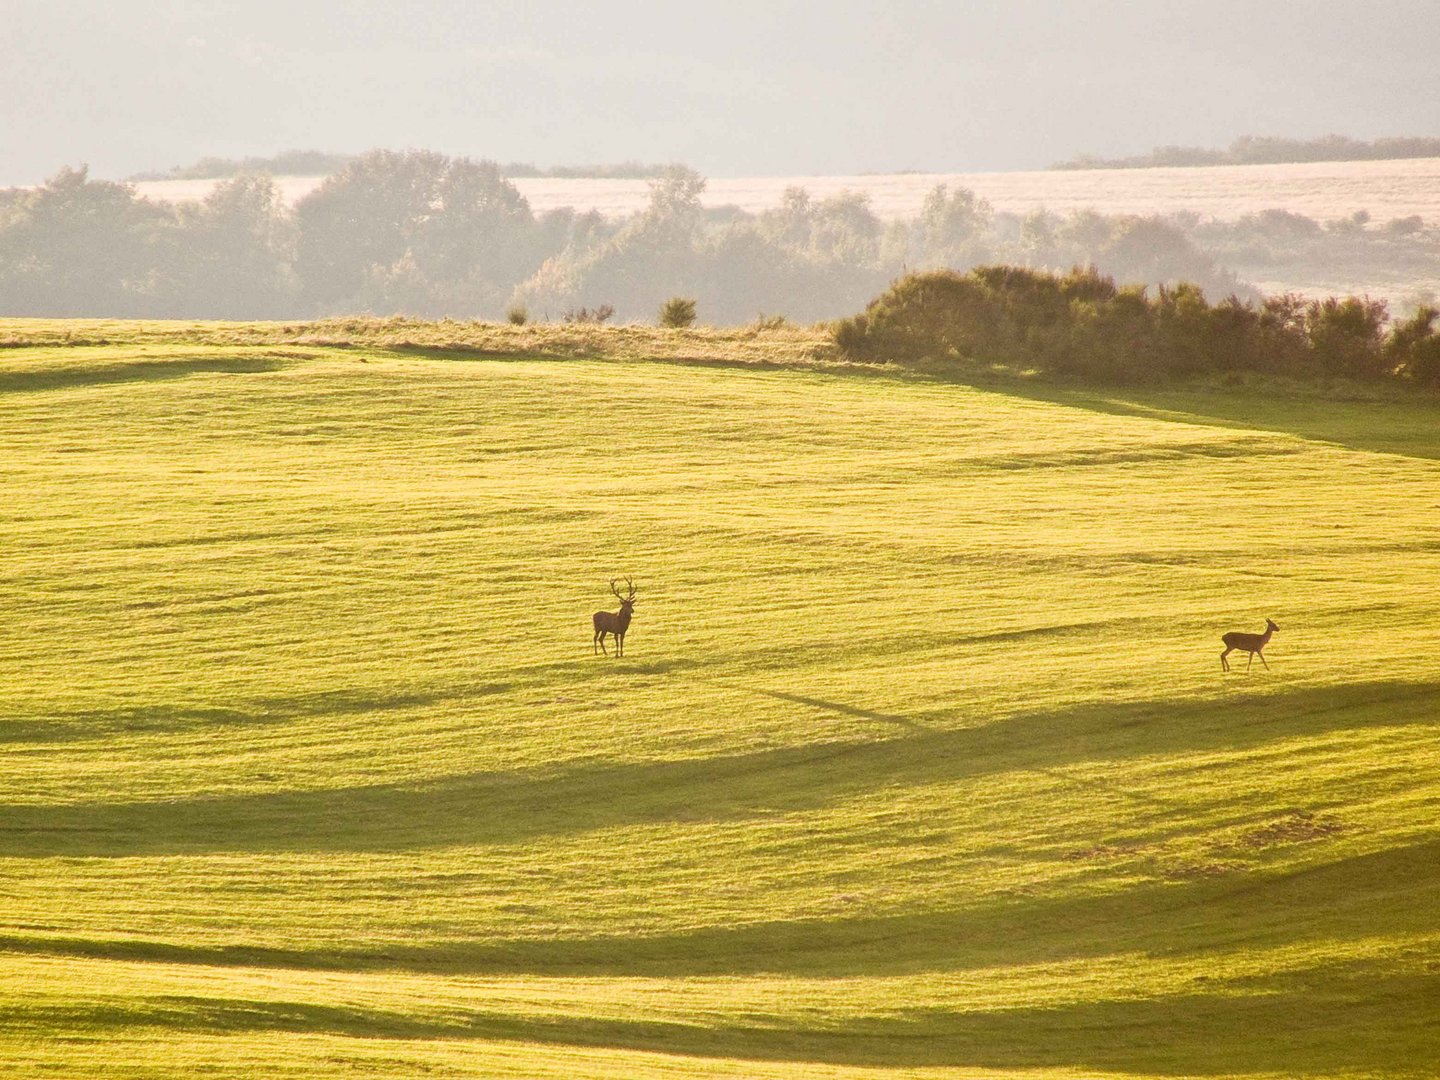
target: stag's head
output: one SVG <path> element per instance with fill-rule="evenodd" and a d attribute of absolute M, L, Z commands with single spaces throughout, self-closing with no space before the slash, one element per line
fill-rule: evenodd
<path fill-rule="evenodd" d="M 614 578 L 610 582 L 610 587 L 612 592 L 620 602 L 622 612 L 633 611 L 635 603 L 636 589 L 628 578 L 626 580 L 627 594 L 623 596 L 617 587 Z"/>

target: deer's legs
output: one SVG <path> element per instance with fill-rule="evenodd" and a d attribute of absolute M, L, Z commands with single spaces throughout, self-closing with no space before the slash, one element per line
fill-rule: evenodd
<path fill-rule="evenodd" d="M 1229 671 L 1229 666 L 1227 658 L 1228 654 L 1231 650 L 1227 648 L 1220 654 L 1220 658 L 1222 666 L 1222 671 Z"/>
<path fill-rule="evenodd" d="M 624 640 L 624 634 L 620 634 L 616 636 L 617 648 L 617 656 L 623 656 Z"/>
<path fill-rule="evenodd" d="M 1262 661 L 1262 663 L 1268 671 L 1268 662 L 1264 661 L 1263 652 L 1259 652 L 1254 655 L 1258 655 Z"/>
<path fill-rule="evenodd" d="M 609 655 L 605 645 L 605 631 L 601 631 L 597 634 L 595 639 L 599 646 L 599 650 L 602 654 Z"/>
<path fill-rule="evenodd" d="M 1253 651 L 1248 654 L 1247 665 L 1247 672 L 1253 663 L 1253 661 L 1255 654 Z"/>

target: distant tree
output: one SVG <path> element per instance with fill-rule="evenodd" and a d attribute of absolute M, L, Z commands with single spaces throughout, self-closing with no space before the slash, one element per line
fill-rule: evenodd
<path fill-rule="evenodd" d="M 1389 235 L 1395 237 L 1413 236 L 1423 231 L 1424 222 L 1421 216 L 1417 214 L 1391 219 L 1385 226 L 1385 232 Z"/>
<path fill-rule="evenodd" d="M 515 291 L 514 301 L 531 307 L 569 309 L 593 302 L 593 297 L 606 297 L 624 317 L 637 318 L 653 313 L 676 286 L 692 293 L 700 265 L 703 216 L 700 198 L 706 183 L 695 171 L 676 165 L 650 181 L 650 200 L 647 209 L 595 244 L 571 243 L 564 251 L 546 261 L 534 276 Z"/>
<path fill-rule="evenodd" d="M 175 210 L 139 199 L 130 185 L 89 179 L 86 166 L 64 169 L 41 186 L 11 197 L 0 218 L 0 314 L 43 316 L 155 316 L 165 312 L 169 299 L 164 292 L 167 235 L 178 226 Z"/>
<path fill-rule="evenodd" d="M 1255 295 L 1232 274 L 1223 270 L 1174 223 L 1155 216 L 1104 216 L 1089 210 L 1070 215 L 1055 232 L 1056 261 L 1078 265 L 1094 265 L 1119 281 L 1155 286 L 1190 281 L 1217 295 L 1240 294 Z"/>
<path fill-rule="evenodd" d="M 1290 241 L 1310 239 L 1320 234 L 1322 230 L 1318 222 L 1306 216 L 1282 209 L 1268 209 L 1258 213 L 1245 215 L 1236 224 L 1236 231 L 1243 233 L 1254 233 L 1271 240 Z"/>
<path fill-rule="evenodd" d="M 862 193 L 842 192 L 815 205 L 809 246 L 813 256 L 830 262 L 861 265 L 874 263 L 878 255 L 883 226 L 871 208 L 869 196 Z"/>
<path fill-rule="evenodd" d="M 200 205 L 180 207 L 180 228 L 172 234 L 171 281 L 167 290 L 173 301 L 168 314 L 190 317 L 244 319 L 285 317 L 293 308 L 296 287 L 291 266 L 294 245 L 291 224 L 269 177 L 239 177 L 218 184 Z"/>
<path fill-rule="evenodd" d="M 392 310 L 398 307 L 428 315 L 499 313 L 514 286 L 533 271 L 545 254 L 527 202 L 492 163 L 448 158 L 435 153 L 374 151 L 355 160 L 296 205 L 299 237 L 296 264 L 306 300 L 322 311 L 356 306 Z"/>
<path fill-rule="evenodd" d="M 1091 210 L 1081 210 L 1066 217 L 1054 235 L 1071 262 L 1087 262 L 1093 260 L 1094 254 L 1110 241 L 1116 229 L 1116 220 Z"/>
<path fill-rule="evenodd" d="M 1061 220 L 1058 216 L 1043 209 L 1037 209 L 1027 214 L 1021 222 L 1019 242 L 1021 252 L 1026 265 L 1050 265 L 1057 254 L 1057 229 Z"/>
<path fill-rule="evenodd" d="M 527 201 L 493 163 L 458 159 L 449 162 L 437 180 L 431 212 L 416 223 L 411 249 L 427 278 L 436 283 L 440 306 L 463 311 L 469 297 L 485 296 L 487 304 L 503 290 L 507 294 L 512 287 L 534 270 L 540 260 L 537 230 Z"/>
<path fill-rule="evenodd" d="M 1367 210 L 1360 209 L 1344 217 L 1334 219 L 1326 223 L 1326 228 L 1329 232 L 1346 235 L 1353 235 L 1361 233 L 1372 218 Z"/>
<path fill-rule="evenodd" d="M 911 232 L 912 261 L 918 265 L 967 269 L 992 257 L 994 253 L 994 213 L 989 203 L 966 188 L 958 188 L 951 194 L 946 185 L 939 185 L 927 195 Z"/>
<path fill-rule="evenodd" d="M 296 268 L 306 298 L 322 310 L 330 310 L 359 295 L 374 271 L 395 265 L 410 247 L 420 224 L 435 208 L 439 183 L 447 162 L 443 156 L 432 152 L 373 151 L 351 162 L 296 205 L 298 236 Z"/>
<path fill-rule="evenodd" d="M 776 208 L 762 212 L 759 218 L 759 227 L 764 238 L 778 247 L 794 252 L 806 251 L 810 246 L 815 214 L 814 206 L 808 191 L 802 187 L 790 186 L 785 189 Z"/>

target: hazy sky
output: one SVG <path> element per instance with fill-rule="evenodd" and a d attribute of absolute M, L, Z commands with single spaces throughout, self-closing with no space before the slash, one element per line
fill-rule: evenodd
<path fill-rule="evenodd" d="M 289 147 L 345 151 L 413 147 L 543 165 L 637 160 L 686 162 L 713 176 L 1037 168 L 1082 152 L 1120 156 L 1168 143 L 1221 146 L 1241 134 L 1440 135 L 1440 3 L 1435 0 L 1037 0 L 834 2 L 633 0 L 561 3 L 466 0 L 0 0 L 0 185 L 34 183 L 66 164 L 88 163 L 98 177 L 185 164 L 203 155 L 267 155 Z"/>

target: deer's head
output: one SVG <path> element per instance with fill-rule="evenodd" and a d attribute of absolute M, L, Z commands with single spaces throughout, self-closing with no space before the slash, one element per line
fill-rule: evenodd
<path fill-rule="evenodd" d="M 1267 618 L 1267 629 L 1273 632 L 1277 632 L 1280 628 L 1271 620 Z"/>
<path fill-rule="evenodd" d="M 612 592 L 620 602 L 622 614 L 633 611 L 637 590 L 627 577 L 626 582 L 628 594 L 623 596 L 618 589 L 615 580 L 610 580 L 610 587 Z"/>

